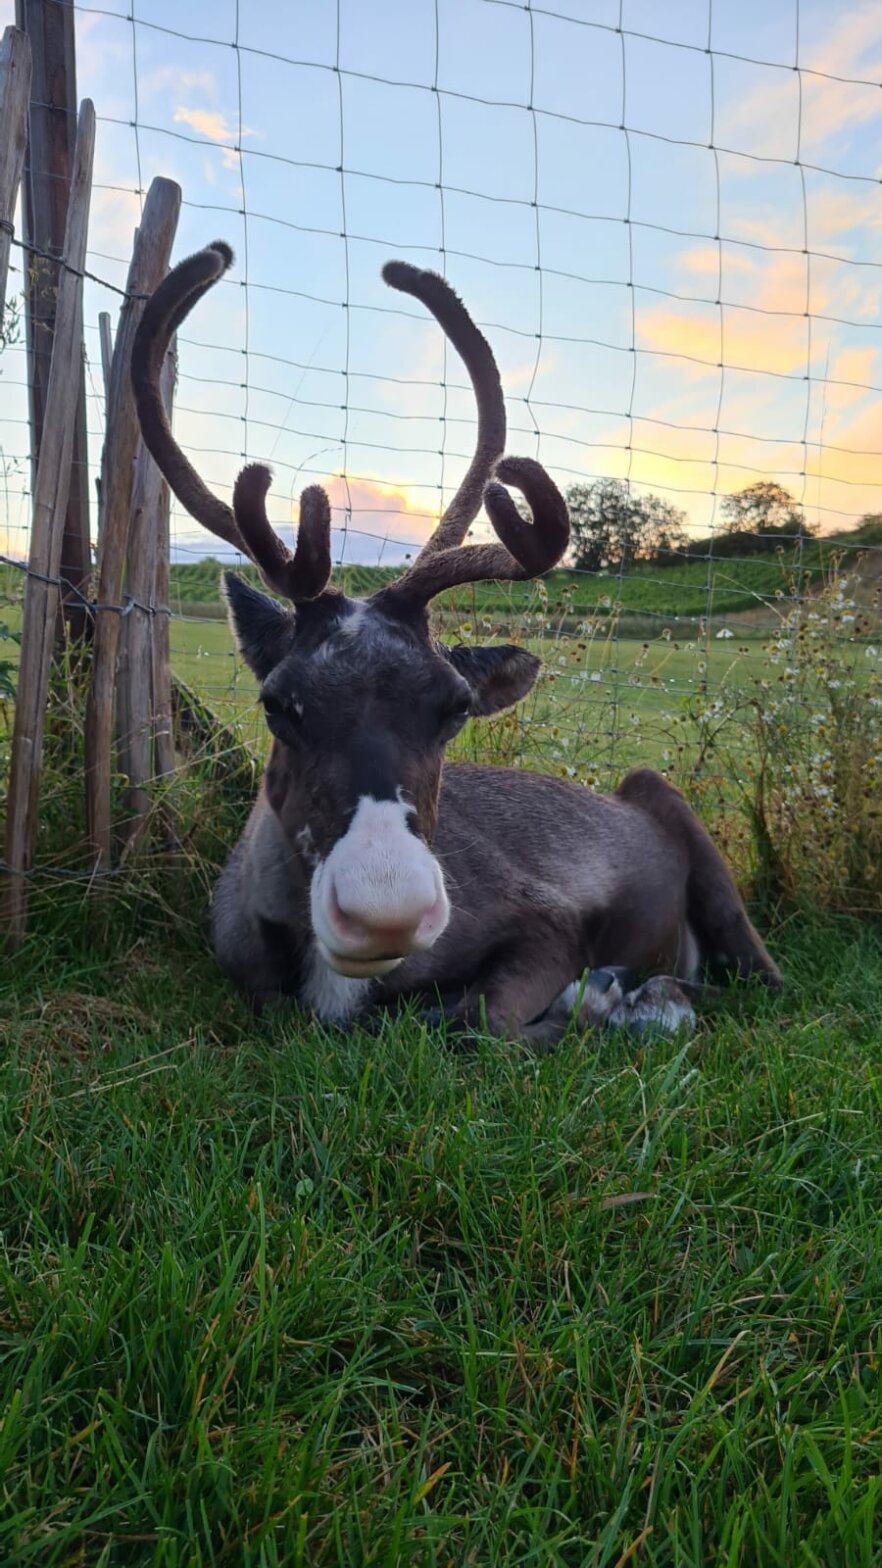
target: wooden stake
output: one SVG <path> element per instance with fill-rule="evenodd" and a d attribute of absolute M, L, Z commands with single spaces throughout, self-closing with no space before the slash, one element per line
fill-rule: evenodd
<path fill-rule="evenodd" d="M 55 619 L 59 598 L 58 584 L 70 482 L 81 358 L 83 266 L 85 261 L 96 118 L 90 100 L 81 105 L 74 157 L 64 250 L 65 261 L 59 282 L 52 356 L 46 398 L 44 432 L 37 472 L 15 712 L 5 839 L 4 918 L 12 947 L 20 944 L 25 930 L 29 873 L 33 864 L 46 707 Z"/>
<path fill-rule="evenodd" d="M 23 196 L 24 232 L 29 247 L 26 298 L 26 329 L 31 427 L 32 478 L 34 487 L 47 414 L 48 381 L 61 271 L 55 258 L 63 254 L 77 123 L 74 6 L 67 0 L 16 0 L 16 23 L 30 39 L 33 66 Z M 60 572 L 71 591 L 62 590 L 64 621 L 71 636 L 78 639 L 86 635 L 89 624 L 83 601 L 91 582 L 91 563 L 84 361 L 81 348 L 80 366 L 71 394 L 75 421 L 71 457 L 72 464 Z"/>
<path fill-rule="evenodd" d="M 157 780 L 171 779 L 175 769 L 170 657 L 170 615 L 160 614 L 152 618 L 153 721 L 154 767 Z M 161 486 L 156 531 L 156 564 L 154 590 L 154 602 L 159 606 L 170 608 L 170 490 L 164 479 Z M 170 421 L 177 373 L 176 339 L 173 339 L 164 363 L 161 389 Z M 176 839 L 176 824 L 169 818 L 165 822 L 165 836 L 170 842 Z"/>
<path fill-rule="evenodd" d="M 167 598 L 157 599 L 157 570 L 161 548 L 168 549 L 168 486 L 141 439 L 139 443 L 135 466 L 128 545 L 127 591 L 132 597 L 131 609 L 121 629 L 118 694 L 119 768 L 129 778 L 128 804 L 132 817 L 125 829 L 126 851 L 136 848 L 146 827 L 150 805 L 149 785 L 155 771 L 152 756 L 154 691 L 156 672 L 155 642 L 159 620 L 167 626 L 168 616 L 154 614 L 153 605 L 167 606 Z M 163 364 L 159 387 L 170 418 L 175 372 L 175 350 L 171 346 Z M 165 526 L 160 518 L 164 508 Z"/>
<path fill-rule="evenodd" d="M 0 47 L 0 313 L 4 307 L 16 201 L 22 172 L 27 135 L 27 111 L 30 91 L 31 69 L 31 51 L 27 36 L 18 29 L 10 26 L 5 29 Z"/>
<path fill-rule="evenodd" d="M 130 378 L 130 363 L 133 340 L 146 298 L 166 274 L 180 210 L 181 192 L 176 183 L 158 176 L 150 186 L 135 243 L 124 302 L 115 341 L 111 371 L 108 425 L 102 460 L 99 527 L 101 547 L 98 605 L 120 605 L 128 537 L 135 463 L 139 431 Z M 111 865 L 111 771 L 116 669 L 120 632 L 120 614 L 108 608 L 96 612 L 93 661 L 86 714 L 86 809 L 88 837 L 96 868 Z"/>
<path fill-rule="evenodd" d="M 111 318 L 109 312 L 100 312 L 98 317 L 99 337 L 103 381 L 105 397 L 105 421 L 107 416 L 112 358 L 112 339 Z"/>

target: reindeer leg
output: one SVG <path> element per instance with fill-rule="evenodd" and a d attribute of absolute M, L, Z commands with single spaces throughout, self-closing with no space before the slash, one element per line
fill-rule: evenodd
<path fill-rule="evenodd" d="M 506 948 L 495 965 L 456 1001 L 451 997 L 439 997 L 441 1006 L 423 1014 L 429 1023 L 446 1021 L 449 1030 L 471 1034 L 481 1031 L 505 1039 L 541 1045 L 555 1043 L 565 1031 L 573 1008 L 559 1005 L 561 995 L 580 966 L 576 934 L 553 922 Z"/>
<path fill-rule="evenodd" d="M 751 922 L 728 867 L 707 832 L 678 790 L 659 774 L 647 769 L 638 769 L 625 776 L 616 793 L 651 816 L 671 838 L 685 845 L 688 852 L 687 897 L 687 922 L 697 940 L 702 959 L 741 976 L 756 975 L 766 983 L 776 987 L 783 984 L 781 974 Z"/>

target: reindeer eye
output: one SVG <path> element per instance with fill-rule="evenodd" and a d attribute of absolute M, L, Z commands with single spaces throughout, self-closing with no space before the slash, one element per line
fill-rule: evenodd
<path fill-rule="evenodd" d="M 460 725 L 469 717 L 472 711 L 472 701 L 470 697 L 457 697 L 445 710 L 443 716 L 444 725 Z"/>
<path fill-rule="evenodd" d="M 271 733 L 281 740 L 285 741 L 294 736 L 297 731 L 303 713 L 302 706 L 296 702 L 284 702 L 272 694 L 268 693 L 261 697 L 265 717 Z"/>

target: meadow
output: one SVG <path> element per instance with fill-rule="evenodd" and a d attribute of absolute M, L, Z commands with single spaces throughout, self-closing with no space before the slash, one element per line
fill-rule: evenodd
<path fill-rule="evenodd" d="M 509 741 L 513 755 L 532 766 L 575 766 L 580 776 L 619 765 L 623 749 L 630 764 L 660 765 L 681 743 L 679 719 L 697 704 L 726 696 L 736 705 L 751 691 L 763 668 L 764 644 L 756 635 L 707 644 L 688 628 L 682 641 L 662 635 L 651 641 L 593 631 L 581 635 L 560 630 L 553 617 L 540 628 L 521 619 L 514 635 L 541 655 L 544 668 L 538 687 L 519 711 L 517 729 Z M 257 701 L 256 681 L 239 659 L 226 619 L 186 614 L 172 621 L 171 644 L 174 670 L 225 722 L 235 722 L 250 745 L 262 753 L 269 739 Z M 506 622 L 485 627 L 462 613 L 448 628 L 453 640 L 501 640 L 510 630 Z M 494 736 L 506 734 L 510 726 L 471 726 L 459 750 L 480 760 Z"/>
<path fill-rule="evenodd" d="M 571 1035 L 547 1057 L 479 1038 L 464 1050 L 409 1009 L 344 1033 L 320 1027 L 292 1006 L 255 1018 L 218 973 L 206 942 L 210 882 L 243 818 L 249 793 L 193 766 L 176 787 L 185 827 L 177 856 L 147 856 L 97 890 L 61 876 L 36 882 L 30 940 L 0 978 L 0 1400 L 0 1561 L 14 1568 L 373 1565 L 704 1568 L 706 1564 L 874 1568 L 882 1562 L 882 1162 L 882 933 L 878 916 L 847 890 L 839 859 L 821 863 L 828 896 L 771 899 L 747 854 L 738 869 L 788 985 L 779 997 L 736 985 L 690 1041 Z M 467 731 L 460 750 L 607 782 L 632 761 L 651 761 L 724 796 L 733 845 L 749 844 L 750 768 L 778 765 L 756 728 L 755 695 L 788 680 L 788 654 L 737 621 L 730 640 L 659 611 L 652 636 L 619 636 L 623 617 L 574 612 L 563 585 L 511 611 L 497 599 L 447 609 L 458 636 L 516 635 L 542 650 L 547 673 L 521 713 Z M 172 627 L 175 672 L 259 752 L 264 745 L 253 688 L 211 600 L 193 598 Z M 823 666 L 829 728 L 835 790 L 846 790 L 845 745 L 862 707 L 837 711 L 844 685 Z M 794 816 L 794 835 L 812 862 L 837 849 L 825 814 Z M 796 776 L 801 731 L 785 731 L 774 693 L 766 720 Z M 52 774 L 52 824 L 63 828 L 69 790 Z M 877 839 L 853 837 L 851 857 L 871 864 Z"/>

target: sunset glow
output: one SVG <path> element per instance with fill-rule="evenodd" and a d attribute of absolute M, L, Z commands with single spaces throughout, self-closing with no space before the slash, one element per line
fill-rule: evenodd
<path fill-rule="evenodd" d="M 610 475 L 659 493 L 683 509 L 694 533 L 716 525 L 721 498 L 762 477 L 782 482 L 825 532 L 882 509 L 882 96 L 882 8 L 849 0 L 801 3 L 797 60 L 794 4 L 715 3 L 709 56 L 706 5 L 625 0 L 619 35 L 619 0 L 586 0 L 545 10 L 479 0 L 438 0 L 416 0 L 340 3 L 340 39 L 333 5 L 243 7 L 238 35 L 234 5 L 151 0 L 135 16 L 114 0 L 104 11 L 78 11 L 78 91 L 92 97 L 100 120 L 88 268 L 121 287 L 145 188 L 157 173 L 179 180 L 185 194 L 175 258 L 222 235 L 235 247 L 236 268 L 187 325 L 180 345 L 176 432 L 209 482 L 226 494 L 244 457 L 273 465 L 272 516 L 290 525 L 304 483 L 329 484 L 338 546 L 348 560 L 395 560 L 423 537 L 465 468 L 474 438 L 474 405 L 463 371 L 432 321 L 383 287 L 379 269 L 392 254 L 445 271 L 491 339 L 509 396 L 509 450 L 540 456 L 562 485 Z M 24 352 L 13 344 L 0 368 L 0 433 L 6 466 L 6 550 L 25 549 L 30 506 Z M 86 288 L 90 463 L 99 461 L 104 406 L 96 318 L 119 298 L 92 282 Z M 185 514 L 174 514 L 176 550 L 203 553 L 210 544 Z M 13 20 L 13 0 L 0 0 L 0 25 Z"/>

